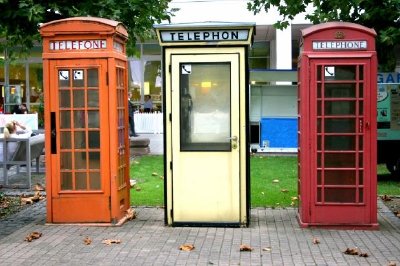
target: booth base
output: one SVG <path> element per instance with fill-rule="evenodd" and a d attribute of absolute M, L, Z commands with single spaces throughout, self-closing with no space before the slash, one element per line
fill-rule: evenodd
<path fill-rule="evenodd" d="M 378 223 L 364 224 L 330 224 L 314 223 L 302 221 L 300 215 L 297 215 L 297 219 L 301 228 L 320 228 L 325 229 L 346 230 L 379 230 L 379 225 Z"/>

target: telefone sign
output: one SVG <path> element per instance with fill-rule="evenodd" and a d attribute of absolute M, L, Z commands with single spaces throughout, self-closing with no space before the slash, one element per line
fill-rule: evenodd
<path fill-rule="evenodd" d="M 99 49 L 106 49 L 107 47 L 106 43 L 107 44 L 106 40 L 62 40 L 58 41 L 50 41 L 50 50 L 80 50 Z"/>

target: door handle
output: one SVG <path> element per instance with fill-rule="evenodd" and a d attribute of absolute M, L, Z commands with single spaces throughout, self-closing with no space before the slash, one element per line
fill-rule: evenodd
<path fill-rule="evenodd" d="M 231 145 L 232 149 L 237 149 L 238 147 L 238 138 L 237 136 L 233 136 L 226 139 L 232 140 L 231 141 Z"/>

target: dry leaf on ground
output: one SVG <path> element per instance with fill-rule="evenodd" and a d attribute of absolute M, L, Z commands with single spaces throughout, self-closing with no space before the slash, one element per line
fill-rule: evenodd
<path fill-rule="evenodd" d="M 382 195 L 384 196 L 381 196 L 381 199 L 384 201 L 391 201 L 392 200 L 390 196 L 386 195 Z"/>
<path fill-rule="evenodd" d="M 240 245 L 240 251 L 251 251 L 254 249 L 250 246 L 245 244 L 241 244 L 243 245 Z"/>
<path fill-rule="evenodd" d="M 359 256 L 362 257 L 368 257 L 369 256 L 368 253 L 360 253 Z"/>
<path fill-rule="evenodd" d="M 270 247 L 266 247 L 261 250 L 265 251 L 270 251 L 273 249 Z"/>
<path fill-rule="evenodd" d="M 358 248 L 348 248 L 342 253 L 346 254 L 351 255 L 359 255 L 359 251 Z"/>
<path fill-rule="evenodd" d="M 35 184 L 34 189 L 36 191 L 44 191 L 45 189 L 40 183 L 36 183 L 38 184 Z"/>
<path fill-rule="evenodd" d="M 290 191 L 287 189 L 281 189 L 281 192 L 286 193 Z"/>
<path fill-rule="evenodd" d="M 87 236 L 86 236 L 83 241 L 85 245 L 90 245 L 92 242 L 92 240 Z"/>
<path fill-rule="evenodd" d="M 153 171 L 152 176 L 158 176 L 158 173 L 154 172 Z"/>
<path fill-rule="evenodd" d="M 106 239 L 101 242 L 104 244 L 110 245 L 114 243 L 115 244 L 120 244 L 121 242 L 121 240 L 117 239 Z"/>
<path fill-rule="evenodd" d="M 184 244 L 180 246 L 179 249 L 180 250 L 186 251 L 190 251 L 194 249 L 195 248 L 193 244 Z"/>
<path fill-rule="evenodd" d="M 314 237 L 312 241 L 313 244 L 320 244 L 320 240 L 318 238 Z"/>
<path fill-rule="evenodd" d="M 396 266 L 396 263 L 392 261 L 389 261 L 388 264 L 388 266 Z"/>
<path fill-rule="evenodd" d="M 36 231 L 32 232 L 26 236 L 24 241 L 31 242 L 32 240 L 40 238 L 42 235 L 42 233 L 40 232 L 39 232 Z"/>
<path fill-rule="evenodd" d="M 136 211 L 134 209 L 130 208 L 126 210 L 126 215 L 125 215 L 127 219 L 127 220 L 131 220 L 136 218 Z"/>
<path fill-rule="evenodd" d="M 273 183 L 279 183 L 279 180 L 277 179 L 272 180 Z"/>

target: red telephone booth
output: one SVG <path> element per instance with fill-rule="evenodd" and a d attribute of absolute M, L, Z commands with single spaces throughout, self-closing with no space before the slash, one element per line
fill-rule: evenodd
<path fill-rule="evenodd" d="M 377 228 L 377 204 L 376 141 L 377 62 L 375 48 L 375 31 L 357 24 L 341 22 L 331 22 L 312 26 L 303 30 L 299 61 L 298 105 L 299 111 L 299 130 L 298 134 L 299 142 L 298 166 L 299 220 L 302 227 L 317 226 L 345 228 Z"/>
<path fill-rule="evenodd" d="M 129 193 L 129 157 L 127 89 L 128 82 L 126 49 L 127 31 L 121 23 L 107 19 L 88 17 L 78 17 L 53 21 L 42 25 L 40 30 L 43 40 L 43 56 L 45 107 L 45 133 L 47 212 L 47 223 L 95 223 L 116 224 L 121 223 L 130 204 Z"/>

